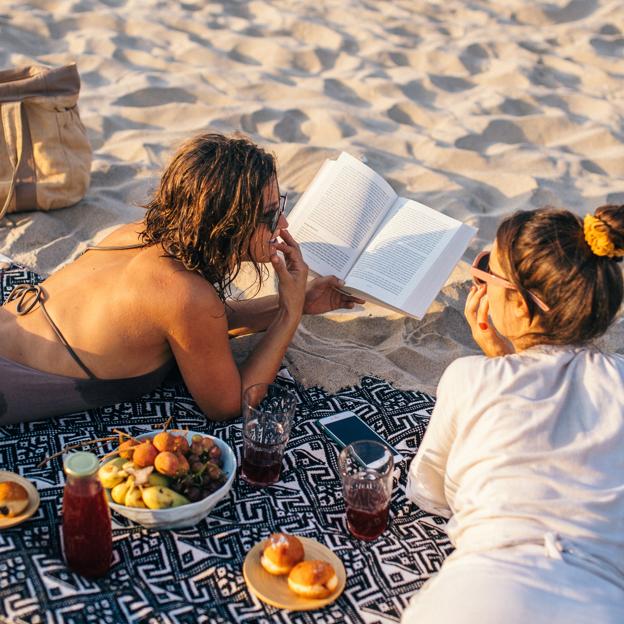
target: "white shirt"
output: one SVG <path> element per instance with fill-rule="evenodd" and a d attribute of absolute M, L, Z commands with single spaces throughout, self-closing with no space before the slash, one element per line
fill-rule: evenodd
<path fill-rule="evenodd" d="M 439 383 L 437 401 L 426 434 L 410 468 L 406 495 L 425 510 L 451 518 L 446 529 L 458 552 L 477 552 L 529 542 L 544 542 L 545 536 L 559 536 L 579 554 L 624 570 L 624 357 L 586 348 L 537 346 L 516 354 L 493 358 L 475 356 L 458 359 L 448 367 Z"/>

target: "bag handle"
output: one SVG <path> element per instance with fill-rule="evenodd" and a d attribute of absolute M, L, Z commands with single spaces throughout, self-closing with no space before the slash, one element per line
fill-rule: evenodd
<path fill-rule="evenodd" d="M 16 211 L 23 209 L 36 209 L 36 187 L 33 151 L 29 125 L 23 105 L 21 101 L 0 104 L 0 111 L 3 131 L 8 150 L 9 159 L 13 167 L 13 171 L 8 193 L 4 204 L 0 210 L 0 218 L 4 217 L 14 197 Z M 12 131 L 11 117 L 13 120 L 15 132 Z M 20 186 L 18 190 L 17 184 L 18 176 L 20 180 Z"/>
<path fill-rule="evenodd" d="M 0 107 L 0 111 L 2 123 L 2 128 L 7 148 L 9 160 L 13 167 L 12 177 L 7 196 L 3 206 L 0 212 L 0 218 L 4 217 L 15 194 L 15 187 L 19 162 L 21 159 L 21 150 L 22 146 L 21 133 L 21 102 L 13 102 L 4 104 Z M 12 137 L 11 126 L 11 115 L 15 118 L 16 135 Z M 17 108 L 17 116 L 15 113 Z"/>
<path fill-rule="evenodd" d="M 14 170 L 6 199 L 2 208 L 0 208 L 0 220 L 4 217 L 9 207 L 15 193 L 15 185 L 17 174 L 17 167 Z"/>

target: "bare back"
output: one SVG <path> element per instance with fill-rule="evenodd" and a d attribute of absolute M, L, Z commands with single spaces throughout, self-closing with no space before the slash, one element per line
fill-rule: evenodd
<path fill-rule="evenodd" d="M 112 251 L 90 250 L 43 282 L 46 310 L 83 363 L 100 379 L 133 377 L 153 371 L 173 357 L 167 341 L 167 325 L 164 313 L 169 297 L 175 296 L 172 280 L 185 278 L 186 271 L 175 261 L 165 257 L 158 245 L 140 248 Z M 26 315 L 18 316 L 15 301 L 0 308 L 0 329 L 3 339 L 0 343 L 0 355 L 38 370 L 74 377 L 85 377 L 84 373 L 55 334 L 40 307 L 36 306 Z M 136 244 L 140 242 L 138 235 L 140 224 L 133 223 L 120 227 L 98 244 L 107 246 Z"/>

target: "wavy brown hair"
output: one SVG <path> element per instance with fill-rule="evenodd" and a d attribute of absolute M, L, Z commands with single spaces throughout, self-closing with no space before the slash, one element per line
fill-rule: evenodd
<path fill-rule="evenodd" d="M 496 236 L 499 258 L 506 275 L 522 295 L 528 307 L 531 320 L 536 314 L 544 331 L 532 335 L 541 342 L 561 345 L 586 343 L 603 334 L 612 322 L 622 302 L 624 285 L 619 259 L 595 255 L 585 240 L 582 219 L 568 210 L 548 207 L 536 210 L 516 212 L 501 223 Z M 609 238 L 617 248 L 624 249 L 624 206 L 606 205 L 595 210 L 595 215 L 607 226 Z M 549 307 L 549 312 L 540 310 L 529 295 L 529 290 L 539 296 Z"/>
<path fill-rule="evenodd" d="M 263 212 L 263 190 L 276 176 L 275 158 L 243 136 L 228 137 L 220 134 L 202 134 L 191 139 L 181 146 L 162 175 L 159 185 L 148 204 L 141 239 L 146 244 L 160 244 L 167 255 L 178 260 L 187 270 L 198 272 L 214 286 L 222 301 L 229 295 L 231 285 L 240 270 L 242 259 L 248 257 L 251 237 Z M 265 274 L 261 265 L 252 260 L 260 284 Z"/>

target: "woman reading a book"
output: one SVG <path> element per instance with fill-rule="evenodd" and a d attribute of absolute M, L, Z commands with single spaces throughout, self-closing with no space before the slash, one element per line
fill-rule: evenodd
<path fill-rule="evenodd" d="M 342 283 L 332 275 L 307 282 L 307 269 L 296 241 L 289 234 L 284 213 L 285 197 L 279 194 L 274 157 L 246 139 L 206 133 L 191 140 L 179 150 L 164 173 L 142 221 L 120 227 L 100 243 L 35 287 L 26 285 L 16 287 L 0 311 L 0 423 L 20 422 L 130 400 L 157 387 L 175 362 L 191 394 L 209 419 L 228 419 L 240 414 L 241 389 L 256 383 L 272 382 L 302 315 L 320 313 L 362 301 L 336 291 Z M 253 264 L 259 284 L 268 273 L 264 265 L 271 263 L 279 281 L 278 295 L 246 300 L 231 299 L 228 292 L 244 261 Z M 264 334 L 240 367 L 235 363 L 227 336 L 264 330 Z"/>
<path fill-rule="evenodd" d="M 474 337 L 485 355 L 461 358 L 448 367 L 439 383 L 437 401 L 426 435 L 410 467 L 407 493 L 422 509 L 449 518 L 447 532 L 456 549 L 437 574 L 414 597 L 403 618 L 404 623 L 550 624 L 576 622 L 624 623 L 624 356 L 603 352 L 591 343 L 609 327 L 622 303 L 623 285 L 620 261 L 624 255 L 624 206 L 603 206 L 583 220 L 568 211 L 549 208 L 513 214 L 500 225 L 491 252 L 478 255 L 472 270 L 475 281 L 464 310 Z"/>

